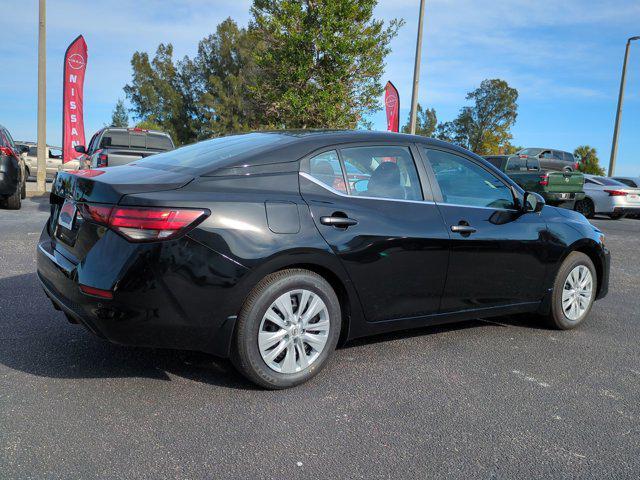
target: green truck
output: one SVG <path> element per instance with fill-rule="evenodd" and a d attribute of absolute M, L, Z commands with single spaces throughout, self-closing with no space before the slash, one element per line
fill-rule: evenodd
<path fill-rule="evenodd" d="M 526 191 L 533 191 L 543 196 L 547 204 L 572 209 L 576 202 L 585 198 L 585 194 L 583 190 L 584 182 L 584 175 L 578 172 L 542 170 L 538 159 L 534 157 L 527 157 L 515 155 L 496 155 L 483 157 L 490 163 L 505 173 Z"/>

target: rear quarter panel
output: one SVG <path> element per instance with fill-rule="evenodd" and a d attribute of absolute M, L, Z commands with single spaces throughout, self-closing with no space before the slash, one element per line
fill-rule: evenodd
<path fill-rule="evenodd" d="M 126 196 L 120 203 L 128 205 L 152 205 L 200 207 L 210 209 L 211 215 L 195 229 L 187 234 L 190 238 L 243 268 L 241 277 L 227 280 L 233 283 L 235 288 L 229 290 L 227 299 L 237 315 L 248 294 L 262 278 L 272 272 L 293 266 L 327 270 L 337 277 L 348 293 L 350 315 L 357 320 L 362 318 L 359 301 L 343 266 L 319 233 L 313 221 L 309 208 L 300 195 L 297 167 L 292 171 L 277 174 L 209 177 L 200 177 L 181 189 L 170 191 Z M 284 222 L 280 206 L 293 218 Z"/>

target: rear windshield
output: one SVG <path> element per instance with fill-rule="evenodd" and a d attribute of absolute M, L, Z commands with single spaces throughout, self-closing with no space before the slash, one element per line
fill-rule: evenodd
<path fill-rule="evenodd" d="M 104 134 L 101 140 L 101 147 L 107 147 L 144 149 L 166 151 L 172 150 L 174 146 L 169 136 L 162 134 L 143 132 L 111 130 L 107 130 Z"/>
<path fill-rule="evenodd" d="M 267 147 L 274 146 L 279 143 L 283 143 L 283 136 L 260 133 L 248 133 L 250 134 L 235 135 L 217 138 L 193 144 L 174 150 L 142 159 L 135 162 L 136 165 L 153 167 L 154 166 L 174 168 L 180 170 L 187 169 L 212 170 L 223 161 Z"/>
<path fill-rule="evenodd" d="M 608 186 L 619 186 L 625 187 L 628 186 L 620 182 L 607 177 L 603 177 L 597 176 L 592 178 L 603 185 Z"/>

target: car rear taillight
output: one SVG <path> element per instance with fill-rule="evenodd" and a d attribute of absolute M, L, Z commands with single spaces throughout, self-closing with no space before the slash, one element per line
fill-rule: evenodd
<path fill-rule="evenodd" d="M 540 180 L 539 181 L 539 185 L 543 186 L 547 186 L 548 184 L 548 174 L 544 174 L 539 176 Z"/>
<path fill-rule="evenodd" d="M 139 242 L 165 240 L 177 237 L 194 227 L 210 214 L 209 210 L 174 208 L 128 207 L 92 204 L 79 204 L 78 209 L 83 218 L 105 226 L 119 233 L 130 241 Z"/>
<path fill-rule="evenodd" d="M 579 169 L 579 162 L 575 162 L 573 166 L 573 169 L 576 171 L 580 170 Z"/>
<path fill-rule="evenodd" d="M 98 168 L 107 167 L 108 165 L 108 155 L 103 153 L 99 153 L 97 157 L 97 166 Z"/>
<path fill-rule="evenodd" d="M 10 157 L 14 156 L 12 149 L 8 147 L 0 147 L 0 153 L 1 155 L 10 156 Z"/>
<path fill-rule="evenodd" d="M 618 190 L 605 190 L 607 189 L 603 190 L 610 195 L 608 196 L 627 196 L 628 194 L 629 193 L 624 191 Z"/>
<path fill-rule="evenodd" d="M 113 299 L 113 292 L 109 290 L 105 290 L 80 284 L 80 289 L 84 294 L 110 300 Z"/>

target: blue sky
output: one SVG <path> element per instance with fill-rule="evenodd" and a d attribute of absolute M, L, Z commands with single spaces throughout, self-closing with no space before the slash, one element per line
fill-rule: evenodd
<path fill-rule="evenodd" d="M 603 166 L 608 165 L 618 88 L 625 41 L 631 35 L 640 35 L 640 2 L 636 0 L 427 0 L 419 101 L 437 110 L 439 120 L 451 120 L 465 102 L 465 95 L 486 78 L 503 78 L 520 91 L 518 120 L 513 130 L 515 144 L 526 146 L 546 146 L 569 150 L 586 143 L 597 148 Z M 88 136 L 109 121 L 116 100 L 125 96 L 121 88 L 130 80 L 130 57 L 136 49 L 153 52 L 160 42 L 172 42 L 178 57 L 194 54 L 199 40 L 213 31 L 218 23 L 229 16 L 244 25 L 249 19 L 250 0 L 148 0 L 126 1 L 48 0 L 47 99 L 48 143 L 61 144 L 62 65 L 65 48 L 80 32 L 85 36 L 90 51 L 85 88 L 85 125 Z M 0 120 L 17 139 L 34 140 L 36 136 L 37 51 L 37 0 L 0 0 L 0 31 L 4 32 L 0 48 L 0 63 L 5 68 L 0 78 Z M 403 122 L 407 116 L 410 99 L 418 4 L 418 0 L 381 0 L 375 14 L 382 19 L 403 18 L 407 21 L 392 45 L 384 80 L 391 79 L 400 90 Z M 627 82 L 627 92 L 620 139 L 617 174 L 640 176 L 640 41 L 632 45 Z M 383 112 L 371 116 L 376 129 L 386 128 Z"/>

